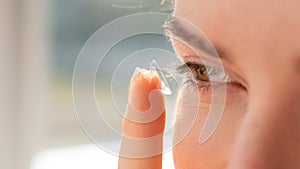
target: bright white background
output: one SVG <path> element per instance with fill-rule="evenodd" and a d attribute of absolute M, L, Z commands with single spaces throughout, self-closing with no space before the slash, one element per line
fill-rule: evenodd
<path fill-rule="evenodd" d="M 83 168 L 92 169 L 117 169 L 118 157 L 111 155 L 92 144 L 76 146 L 73 147 L 56 149 L 44 151 L 37 155 L 33 162 L 31 169 L 85 169 Z M 163 157 L 163 169 L 174 169 L 172 152 L 167 152 Z"/>

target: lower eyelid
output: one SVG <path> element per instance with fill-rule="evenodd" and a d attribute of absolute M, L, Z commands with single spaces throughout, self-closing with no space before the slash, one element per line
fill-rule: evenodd
<path fill-rule="evenodd" d="M 200 81 L 196 82 L 195 81 L 191 79 L 188 79 L 182 83 L 182 86 L 187 85 L 195 85 L 196 89 L 198 89 L 198 91 L 199 91 L 201 95 L 208 94 L 212 93 L 210 92 L 212 85 L 211 87 L 211 82 Z"/>
<path fill-rule="evenodd" d="M 199 91 L 203 94 L 205 94 L 210 93 L 211 89 L 212 86 L 210 82 L 199 82 L 201 83 L 197 84 Z"/>
<path fill-rule="evenodd" d="M 196 91 L 198 88 L 198 93 L 200 97 L 200 103 L 203 104 L 210 105 L 212 100 L 212 90 L 214 90 L 214 93 L 217 94 L 221 91 L 217 91 L 219 90 L 223 90 L 220 88 L 217 87 L 219 86 L 226 85 L 226 99 L 236 102 L 243 102 L 245 96 L 243 95 L 243 91 L 245 91 L 242 86 L 237 83 L 231 82 L 226 83 L 222 82 L 199 82 L 197 83 L 193 81 L 188 81 L 183 85 L 196 85 L 195 88 Z M 207 89 L 205 91 L 203 87 L 205 85 L 209 85 Z"/>
<path fill-rule="evenodd" d="M 233 82 L 198 82 L 197 85 L 200 92 L 200 94 L 205 95 L 211 95 L 213 89 L 216 92 L 218 92 L 218 90 L 222 90 L 222 86 L 226 85 L 226 90 L 227 94 L 235 93 L 241 91 L 239 90 L 244 90 L 243 86 L 237 83 Z"/>

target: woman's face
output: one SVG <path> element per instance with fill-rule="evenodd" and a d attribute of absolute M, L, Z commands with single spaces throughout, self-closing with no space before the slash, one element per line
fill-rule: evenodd
<path fill-rule="evenodd" d="M 221 169 L 229 167 L 233 169 L 251 169 L 300 168 L 300 45 L 299 41 L 300 31 L 300 18 L 299 11 L 300 1 L 294 0 L 285 1 L 233 0 L 176 0 L 174 15 L 186 19 L 207 35 L 218 51 L 225 71 L 235 82 L 227 85 L 226 103 L 223 117 L 216 131 L 205 144 L 199 144 L 199 135 L 209 110 L 211 94 L 209 89 L 206 93 L 200 90 L 200 110 L 195 124 L 185 139 L 173 148 L 175 165 L 179 169 Z M 191 58 L 201 60 L 186 46 L 179 41 L 173 40 L 174 48 L 179 56 L 186 62 Z M 179 130 L 185 123 L 185 118 L 177 118 L 175 137 L 184 134 Z M 179 112 L 178 116 L 186 117 Z M 183 104 L 178 104 L 179 108 Z"/>

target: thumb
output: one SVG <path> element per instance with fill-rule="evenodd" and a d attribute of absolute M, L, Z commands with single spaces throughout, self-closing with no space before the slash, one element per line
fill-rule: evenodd
<path fill-rule="evenodd" d="M 163 96 L 160 90 L 161 88 L 161 81 L 156 71 L 142 69 L 138 69 L 133 76 L 130 86 L 129 93 L 129 102 L 123 121 L 123 134 L 119 160 L 119 169 L 161 169 L 162 165 L 163 134 L 165 123 L 165 108 Z"/>

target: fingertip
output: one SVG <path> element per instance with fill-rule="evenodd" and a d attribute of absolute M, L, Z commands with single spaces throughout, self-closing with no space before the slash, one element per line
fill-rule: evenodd
<path fill-rule="evenodd" d="M 139 69 L 137 70 L 136 70 L 131 81 L 130 87 L 129 90 L 129 100 L 132 105 L 138 110 L 141 111 L 145 111 L 150 108 L 151 104 L 150 105 L 149 97 L 152 91 L 157 90 L 161 90 L 161 81 L 156 71 L 154 71 L 143 69 Z"/>
<path fill-rule="evenodd" d="M 133 137 L 150 137 L 158 135 L 163 133 L 165 124 L 165 106 L 164 99 L 163 95 L 161 91 L 161 81 L 157 72 L 143 69 L 138 69 L 140 70 L 135 72 L 131 81 L 129 92 L 129 102 L 125 114 L 123 122 L 123 134 Z"/>
<path fill-rule="evenodd" d="M 120 151 L 119 168 L 126 168 L 137 169 L 142 168 L 146 169 L 155 168 L 160 169 L 162 165 L 163 136 L 165 121 L 165 108 L 163 95 L 161 91 L 161 81 L 157 72 L 143 69 L 137 69 L 133 75 L 129 89 L 129 100 L 128 107 L 123 120 L 122 132 L 123 136 Z M 136 119 L 142 120 L 137 122 Z M 149 99 L 151 94 L 151 100 Z M 140 118 L 135 118 L 137 116 Z"/>

